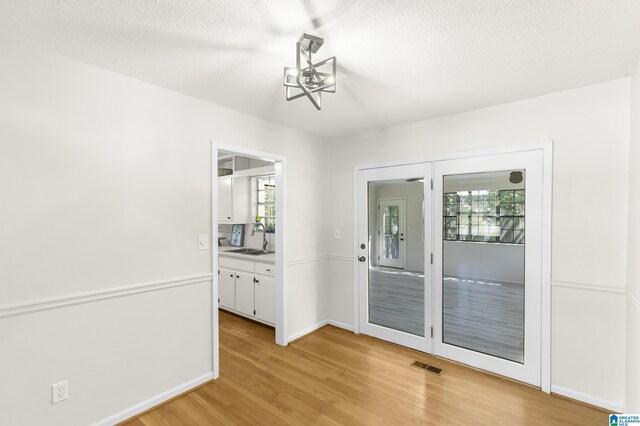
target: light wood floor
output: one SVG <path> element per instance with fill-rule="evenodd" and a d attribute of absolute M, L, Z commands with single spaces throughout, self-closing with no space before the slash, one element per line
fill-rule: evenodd
<path fill-rule="evenodd" d="M 223 424 L 272 425 L 340 424 L 367 425 L 386 424 L 519 425 L 607 425 L 608 417 L 604 412 L 559 397 L 547 395 L 536 389 L 405 348 L 329 326 L 295 342 L 285 348 L 275 345 L 273 330 L 220 311 L 220 378 L 130 421 L 128 425 L 200 425 Z M 409 365 L 415 359 L 445 369 L 440 377 Z"/>

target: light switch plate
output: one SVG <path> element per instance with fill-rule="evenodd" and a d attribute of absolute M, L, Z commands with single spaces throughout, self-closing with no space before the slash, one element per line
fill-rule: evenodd
<path fill-rule="evenodd" d="M 208 250 L 209 248 L 209 244 L 208 235 L 204 234 L 200 234 L 199 236 L 198 234 L 198 249 L 201 250 Z"/>

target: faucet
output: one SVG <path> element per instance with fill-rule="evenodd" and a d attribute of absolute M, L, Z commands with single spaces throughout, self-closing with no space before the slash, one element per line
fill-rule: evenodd
<path fill-rule="evenodd" d="M 256 222 L 253 227 L 253 231 L 252 234 L 254 234 L 256 229 L 260 226 L 262 227 L 263 232 L 263 236 L 262 253 L 266 255 L 267 251 L 268 242 L 266 238 L 266 229 L 263 223 L 261 222 Z"/>

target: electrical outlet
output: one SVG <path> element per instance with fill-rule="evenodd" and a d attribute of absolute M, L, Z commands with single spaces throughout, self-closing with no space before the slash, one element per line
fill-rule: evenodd
<path fill-rule="evenodd" d="M 334 239 L 339 240 L 340 238 L 340 230 L 339 228 L 335 228 L 334 231 Z"/>
<path fill-rule="evenodd" d="M 68 381 L 64 381 L 51 385 L 52 393 L 52 404 L 55 404 L 64 400 L 68 398 Z"/>

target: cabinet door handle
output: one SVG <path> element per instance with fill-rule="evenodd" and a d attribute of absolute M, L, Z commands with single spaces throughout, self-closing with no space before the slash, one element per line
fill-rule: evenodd
<path fill-rule="evenodd" d="M 229 276 L 233 278 L 235 276 L 233 274 L 229 274 L 231 275 Z"/>
<path fill-rule="evenodd" d="M 255 281 L 256 284 L 259 284 L 259 280 L 257 278 Z"/>
<path fill-rule="evenodd" d="M 271 272 L 271 269 L 266 269 L 267 272 Z"/>

